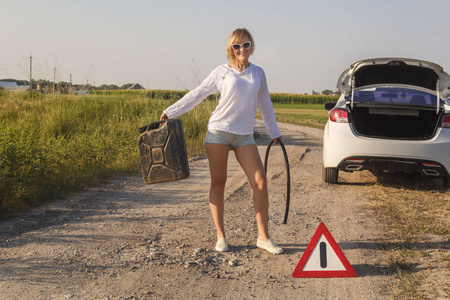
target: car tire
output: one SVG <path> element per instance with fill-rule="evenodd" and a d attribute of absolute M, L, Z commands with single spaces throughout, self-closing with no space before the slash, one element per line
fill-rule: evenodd
<path fill-rule="evenodd" d="M 450 188 L 450 176 L 446 176 L 448 177 L 443 177 L 443 188 L 446 190 Z"/>
<path fill-rule="evenodd" d="M 338 181 L 338 177 L 339 169 L 335 168 L 323 168 L 323 181 L 327 183 L 329 183 L 336 184 Z"/>

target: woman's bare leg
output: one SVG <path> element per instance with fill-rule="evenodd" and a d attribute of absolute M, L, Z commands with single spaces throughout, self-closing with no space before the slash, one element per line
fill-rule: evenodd
<path fill-rule="evenodd" d="M 258 229 L 258 238 L 262 241 L 266 241 L 269 239 L 268 226 L 268 196 L 267 181 L 263 165 L 256 144 L 251 144 L 238 147 L 236 147 L 235 152 L 236 157 L 248 178 L 253 191 L 254 210 L 255 211 Z"/>
<path fill-rule="evenodd" d="M 211 210 L 217 233 L 217 239 L 225 237 L 224 222 L 224 191 L 227 178 L 227 166 L 229 150 L 229 145 L 207 143 L 205 147 L 208 158 L 210 170 L 211 178 L 209 201 Z"/>

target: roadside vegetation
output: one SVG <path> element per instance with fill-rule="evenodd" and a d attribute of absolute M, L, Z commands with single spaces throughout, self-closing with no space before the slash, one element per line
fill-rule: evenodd
<path fill-rule="evenodd" d="M 65 196 L 72 192 L 94 185 L 118 175 L 139 171 L 140 162 L 137 144 L 138 128 L 151 122 L 158 121 L 162 110 L 183 96 L 187 91 L 148 90 L 137 90 L 91 91 L 89 95 L 59 95 L 22 92 L 11 92 L 0 90 L 0 220 L 16 216 L 26 211 Z M 337 96 L 311 95 L 274 94 L 282 123 L 289 120 L 301 124 L 324 124 L 324 119 L 317 119 L 316 115 L 325 115 L 319 103 L 337 99 Z M 218 95 L 212 95 L 193 110 L 181 117 L 189 156 L 203 154 L 203 142 L 209 117 L 217 104 Z"/>
<path fill-rule="evenodd" d="M 397 279 L 392 287 L 393 299 L 446 299 L 450 297 L 450 284 L 448 280 L 450 273 L 450 255 L 449 251 L 450 241 L 450 192 L 440 189 L 440 182 L 429 179 L 425 180 L 422 176 L 390 174 L 376 174 L 376 181 L 367 197 L 368 204 L 371 210 L 382 225 L 383 237 L 377 244 L 386 253 L 381 263 L 388 266 L 391 273 Z"/>
<path fill-rule="evenodd" d="M 19 215 L 33 207 L 42 205 L 86 187 L 95 185 L 114 176 L 137 171 L 140 163 L 137 142 L 138 135 L 137 128 L 158 120 L 163 109 L 174 101 L 167 100 L 150 99 L 146 93 L 113 94 L 109 95 L 98 94 L 82 96 L 76 95 L 50 95 L 10 92 L 4 91 L 0 96 L 0 220 Z M 181 118 L 185 128 L 185 134 L 190 155 L 195 154 L 203 145 L 196 142 L 204 137 L 209 114 L 215 105 L 210 100 L 203 103 Z"/>
<path fill-rule="evenodd" d="M 325 125 L 328 119 L 328 111 L 324 109 L 324 104 L 282 104 L 274 103 L 274 107 L 276 114 L 278 122 L 288 123 L 292 124 L 305 126 L 322 129 Z M 328 100 L 336 100 L 334 98 Z M 326 101 L 331 102 L 333 101 Z"/>

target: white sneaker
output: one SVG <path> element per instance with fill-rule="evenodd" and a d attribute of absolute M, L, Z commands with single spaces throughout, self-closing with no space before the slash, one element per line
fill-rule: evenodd
<path fill-rule="evenodd" d="M 229 250 L 227 242 L 225 237 L 221 237 L 217 242 L 215 248 L 216 251 L 225 252 Z"/>
<path fill-rule="evenodd" d="M 269 239 L 265 242 L 264 242 L 259 239 L 257 239 L 257 247 L 263 249 L 264 249 L 273 254 L 280 254 L 284 252 L 282 248 L 275 243 L 270 239 Z"/>

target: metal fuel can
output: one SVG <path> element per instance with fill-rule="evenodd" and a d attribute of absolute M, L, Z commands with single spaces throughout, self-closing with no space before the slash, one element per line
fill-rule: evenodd
<path fill-rule="evenodd" d="M 138 139 L 138 143 L 141 160 L 141 168 L 144 181 L 148 184 L 162 182 L 178 180 L 188 178 L 190 175 L 183 129 L 181 120 L 177 119 L 170 119 L 166 121 L 160 121 L 151 123 L 139 129 L 140 135 Z"/>

